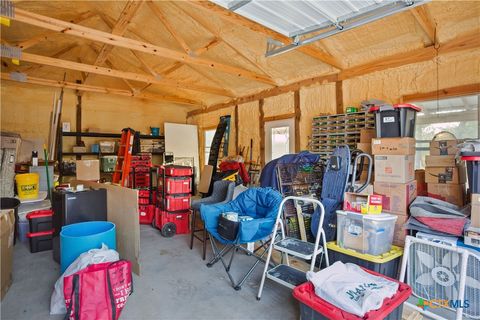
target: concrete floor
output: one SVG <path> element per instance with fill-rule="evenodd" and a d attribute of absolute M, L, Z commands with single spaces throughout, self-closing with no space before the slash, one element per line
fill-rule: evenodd
<path fill-rule="evenodd" d="M 208 269 L 201 257 L 201 243 L 196 240 L 193 251 L 189 249 L 189 236 L 183 235 L 170 238 L 163 238 L 158 231 L 149 226 L 141 226 L 141 277 L 134 275 L 134 293 L 130 296 L 120 319 L 299 319 L 299 309 L 297 301 L 292 297 L 291 290 L 267 280 L 261 302 L 255 299 L 264 264 L 260 264 L 240 291 L 234 291 L 220 262 Z M 63 316 L 49 316 L 50 298 L 53 286 L 59 274 L 59 265 L 53 261 L 51 251 L 30 254 L 27 244 L 18 243 L 15 248 L 14 257 L 14 282 L 1 304 L 1 319 L 63 319 Z M 232 271 L 234 275 L 241 276 L 255 259 L 239 254 Z M 207 260 L 211 253 L 208 245 Z"/>

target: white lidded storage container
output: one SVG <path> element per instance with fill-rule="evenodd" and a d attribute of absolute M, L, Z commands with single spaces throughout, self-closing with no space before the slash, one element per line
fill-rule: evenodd
<path fill-rule="evenodd" d="M 364 214 L 337 210 L 337 245 L 342 248 L 348 249 L 352 249 L 363 254 L 368 254 L 376 256 L 386 253 L 391 249 L 397 216 L 389 214 Z"/>

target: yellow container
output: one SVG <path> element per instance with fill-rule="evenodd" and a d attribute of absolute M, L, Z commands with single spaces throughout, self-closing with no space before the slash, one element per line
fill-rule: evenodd
<path fill-rule="evenodd" d="M 38 173 L 28 173 L 26 174 L 18 174 L 15 178 L 17 186 L 18 197 L 21 199 L 33 199 L 38 198 L 39 190 L 39 177 Z"/>

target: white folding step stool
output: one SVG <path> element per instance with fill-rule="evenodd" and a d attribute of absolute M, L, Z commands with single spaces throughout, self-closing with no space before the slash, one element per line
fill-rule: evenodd
<path fill-rule="evenodd" d="M 261 282 L 257 296 L 257 300 L 260 300 L 266 278 L 270 279 L 276 282 L 292 289 L 297 286 L 307 281 L 306 278 L 306 272 L 290 266 L 288 255 L 306 260 L 310 260 L 310 271 L 314 271 L 317 256 L 324 254 L 327 267 L 329 265 L 328 252 L 327 250 L 325 233 L 323 229 L 323 224 L 325 211 L 323 206 L 320 201 L 312 198 L 308 198 L 292 196 L 285 197 L 280 205 L 272 235 L 272 239 L 276 239 L 279 226 L 280 228 L 280 241 L 270 241 L 269 249 Z M 285 232 L 283 220 L 284 210 L 286 201 L 303 202 L 311 203 L 321 210 L 320 217 L 319 226 L 314 243 L 309 242 L 302 240 L 285 236 Z M 282 253 L 282 263 L 270 269 L 271 260 L 273 249 Z M 320 247 L 320 237 L 322 241 L 322 247 Z"/>

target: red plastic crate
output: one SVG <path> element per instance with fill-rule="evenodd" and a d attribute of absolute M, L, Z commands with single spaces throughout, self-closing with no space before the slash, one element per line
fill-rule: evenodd
<path fill-rule="evenodd" d="M 131 157 L 132 161 L 149 160 L 151 161 L 152 157 L 150 153 L 140 153 Z"/>
<path fill-rule="evenodd" d="M 139 166 L 137 166 L 133 167 L 133 171 L 135 174 L 142 173 L 148 173 L 150 171 L 150 167 L 149 166 L 141 165 Z"/>
<path fill-rule="evenodd" d="M 164 166 L 163 169 L 165 171 L 165 175 L 170 176 L 190 176 L 193 174 L 193 170 L 192 168 L 187 166 L 167 165 L 168 166 Z"/>
<path fill-rule="evenodd" d="M 164 201 L 162 201 L 162 206 L 164 210 L 169 211 L 177 211 L 188 210 L 190 209 L 191 199 L 191 195 L 189 194 L 183 194 L 181 195 L 166 195 Z"/>
<path fill-rule="evenodd" d="M 162 235 L 166 237 L 170 237 L 176 234 L 186 234 L 190 233 L 190 227 L 189 216 L 190 212 L 189 210 L 185 211 L 172 213 L 156 208 L 155 213 L 155 227 L 161 231 Z"/>
<path fill-rule="evenodd" d="M 150 202 L 149 198 L 139 198 L 138 200 L 138 204 L 141 205 L 148 205 Z"/>
<path fill-rule="evenodd" d="M 139 205 L 139 223 L 142 224 L 151 224 L 153 220 L 155 211 L 155 209 L 154 205 Z"/>
<path fill-rule="evenodd" d="M 149 198 L 150 196 L 150 191 L 148 190 L 138 190 L 138 194 L 139 198 Z"/>
<path fill-rule="evenodd" d="M 191 187 L 191 178 L 189 177 L 166 177 L 165 180 L 166 193 L 169 194 L 184 194 L 192 192 Z"/>
<path fill-rule="evenodd" d="M 371 274 L 399 283 L 399 287 L 397 293 L 392 297 L 384 300 L 382 307 L 378 310 L 374 310 L 369 312 L 362 318 L 347 312 L 333 305 L 322 299 L 315 294 L 315 288 L 311 282 L 304 283 L 296 287 L 293 291 L 293 296 L 300 302 L 301 306 L 302 320 L 313 319 L 334 319 L 357 320 L 392 319 L 392 320 L 401 319 L 402 315 L 403 304 L 409 297 L 412 291 L 411 287 L 406 284 L 372 271 L 365 268 L 361 268 Z"/>

